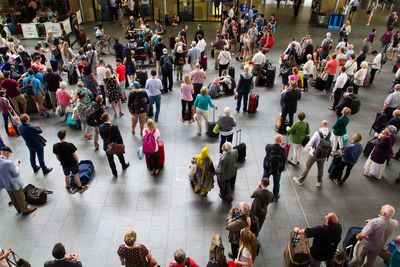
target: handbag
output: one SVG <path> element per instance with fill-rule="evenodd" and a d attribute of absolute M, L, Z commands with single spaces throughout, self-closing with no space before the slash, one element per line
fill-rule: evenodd
<path fill-rule="evenodd" d="M 197 165 L 195 159 L 196 158 L 192 158 L 191 163 L 190 167 L 189 165 L 189 170 L 188 175 L 189 181 L 193 181 L 195 175 L 197 170 Z"/>
<path fill-rule="evenodd" d="M 78 109 L 76 105 L 73 109 L 72 114 L 72 115 L 71 119 L 74 120 L 78 120 L 79 118 L 78 113 Z"/>
<path fill-rule="evenodd" d="M 383 262 L 388 263 L 390 260 L 392 253 L 390 252 L 386 249 L 390 243 L 390 242 L 384 246 L 379 253 L 379 257 L 380 257 L 385 261 Z"/>
<path fill-rule="evenodd" d="M 302 143 L 302 145 L 303 147 L 307 145 L 307 144 L 310 140 L 310 136 L 308 135 L 306 135 L 303 140 Z M 307 124 L 307 128 L 309 128 L 308 122 Z"/>
<path fill-rule="evenodd" d="M 108 144 L 106 148 L 106 153 L 111 154 L 121 155 L 125 153 L 125 145 L 123 144 L 119 144 L 115 142 L 110 142 L 111 133 L 111 129 L 112 125 L 111 124 L 108 130 L 108 136 L 107 140 L 109 143 Z"/>
<path fill-rule="evenodd" d="M 218 122 L 213 129 L 213 133 L 216 134 L 220 133 L 219 132 L 220 125 L 222 117 L 221 115 L 218 121 Z"/>
<path fill-rule="evenodd" d="M 142 160 L 144 157 L 143 149 L 142 146 L 138 148 L 137 151 L 137 155 L 139 160 Z"/>
<path fill-rule="evenodd" d="M 10 117 L 11 121 L 12 124 L 17 127 L 21 123 L 20 118 L 15 112 L 14 110 L 13 112 L 9 112 Z"/>
<path fill-rule="evenodd" d="M 329 74 L 326 72 L 324 72 L 321 77 L 321 78 L 323 81 L 327 81 L 328 79 Z"/>
<path fill-rule="evenodd" d="M 38 136 L 40 142 L 43 146 L 47 146 L 46 145 L 47 140 L 41 135 L 40 134 L 36 135 Z"/>
<path fill-rule="evenodd" d="M 27 261 L 25 259 L 21 258 L 13 251 L 12 252 L 11 250 L 10 255 L 6 260 L 7 264 L 11 267 L 14 266 L 27 267 L 31 267 L 31 264 Z M 12 259 L 10 259 L 11 257 L 12 255 Z"/>
<path fill-rule="evenodd" d="M 147 261 L 143 254 L 143 245 L 141 245 L 139 249 L 139 255 L 141 260 L 143 264 L 143 266 L 148 267 L 153 267 L 157 266 L 157 263 L 155 259 L 153 258 L 150 259 L 150 261 Z"/>

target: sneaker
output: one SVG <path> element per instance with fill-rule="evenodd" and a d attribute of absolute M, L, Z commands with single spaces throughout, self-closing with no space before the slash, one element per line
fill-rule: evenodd
<path fill-rule="evenodd" d="M 298 177 L 293 177 L 293 181 L 297 184 L 301 186 L 303 185 L 301 181 L 300 181 Z"/>
<path fill-rule="evenodd" d="M 45 175 L 49 173 L 54 169 L 52 168 L 47 168 L 47 169 L 43 171 L 44 176 Z"/>
<path fill-rule="evenodd" d="M 37 167 L 33 169 L 34 173 L 37 173 L 40 169 L 42 167 L 37 166 Z"/>
<path fill-rule="evenodd" d="M 123 170 L 127 169 L 130 165 L 129 161 L 128 163 L 127 163 L 123 166 L 122 167 Z"/>
<path fill-rule="evenodd" d="M 323 186 L 322 185 L 322 184 L 323 183 L 317 182 L 316 186 L 319 187 Z"/>
<path fill-rule="evenodd" d="M 78 188 L 78 192 L 82 193 L 83 192 L 87 190 L 89 186 L 88 185 L 84 185 L 80 188 Z"/>
<path fill-rule="evenodd" d="M 23 211 L 23 215 L 27 215 L 33 212 L 38 208 L 35 207 L 30 207 L 32 208 L 28 208 L 28 210 L 24 212 Z"/>
<path fill-rule="evenodd" d="M 69 193 L 71 189 L 71 186 L 65 186 L 65 188 Z"/>

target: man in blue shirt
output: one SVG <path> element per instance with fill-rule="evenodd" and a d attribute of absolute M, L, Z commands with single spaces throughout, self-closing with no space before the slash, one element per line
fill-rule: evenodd
<path fill-rule="evenodd" d="M 18 213 L 22 213 L 25 215 L 29 214 L 36 210 L 36 208 L 28 208 L 27 204 L 23 190 L 23 183 L 22 179 L 20 175 L 19 167 L 20 163 L 15 164 L 8 159 L 12 151 L 8 146 L 3 146 L 0 150 L 0 189 L 5 189 L 8 193 L 12 202 Z"/>
<path fill-rule="evenodd" d="M 24 78 L 23 82 L 25 89 L 28 84 L 28 82 L 32 85 L 35 91 L 35 94 L 36 95 L 32 96 L 35 101 L 37 104 L 39 110 L 38 110 L 41 117 L 49 117 L 49 115 L 46 111 L 44 105 L 44 99 L 45 93 L 42 86 L 41 87 L 41 82 L 36 78 L 34 76 L 34 72 L 32 68 L 31 67 L 28 71 L 28 77 Z"/>
<path fill-rule="evenodd" d="M 245 0 L 240 6 L 240 11 L 241 15 L 244 13 L 246 13 L 248 9 L 247 1 Z"/>
<path fill-rule="evenodd" d="M 34 173 L 38 172 L 41 167 L 44 175 L 45 175 L 52 171 L 52 168 L 48 168 L 45 164 L 44 159 L 44 148 L 43 150 L 44 145 L 38 135 L 43 131 L 38 127 L 33 126 L 29 124 L 30 119 L 27 113 L 20 116 L 21 123 L 19 126 L 20 133 L 24 140 L 29 150 L 30 154 L 30 160 Z M 36 153 L 39 160 L 40 167 L 36 165 Z"/>
<path fill-rule="evenodd" d="M 145 89 L 148 90 L 149 100 L 149 107 L 147 111 L 147 116 L 151 118 L 149 110 L 152 109 L 152 106 L 155 102 L 156 104 L 155 121 L 158 122 L 159 112 L 160 114 L 161 98 L 161 90 L 163 90 L 163 85 L 161 81 L 157 76 L 157 71 L 153 69 L 152 71 L 151 69 L 151 78 L 149 78 L 146 82 Z"/>

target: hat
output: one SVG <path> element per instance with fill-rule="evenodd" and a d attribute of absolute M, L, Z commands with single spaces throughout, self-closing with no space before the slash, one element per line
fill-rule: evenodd
<path fill-rule="evenodd" d="M 11 151 L 10 147 L 6 146 L 2 146 L 4 147 L 1 147 L 0 151 L 7 151 L 11 153 L 12 153 L 12 149 Z"/>
<path fill-rule="evenodd" d="M 135 87 L 140 88 L 141 86 L 141 85 L 138 81 L 134 81 L 136 82 L 133 82 L 132 86 Z"/>

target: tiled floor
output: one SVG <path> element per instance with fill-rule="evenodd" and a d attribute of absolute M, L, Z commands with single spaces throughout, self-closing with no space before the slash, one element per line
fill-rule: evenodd
<path fill-rule="evenodd" d="M 180 94 L 176 81 L 173 92 L 162 96 L 161 114 L 157 125 L 165 142 L 166 156 L 165 167 L 159 176 L 150 176 L 143 161 L 137 159 L 136 150 L 140 145 L 140 138 L 130 134 L 130 118 L 126 105 L 123 106 L 125 115 L 114 121 L 120 127 L 127 149 L 126 157 L 132 165 L 116 179 L 112 177 L 103 151 L 95 151 L 92 143 L 83 139 L 80 131 L 69 129 L 62 120 L 53 115 L 48 119 L 40 119 L 33 114 L 32 124 L 40 126 L 48 143 L 45 149 L 46 164 L 55 170 L 45 177 L 41 173 L 33 174 L 29 164 L 28 151 L 20 138 L 5 138 L 5 142 L 13 148 L 12 160 L 22 160 L 22 177 L 26 184 L 30 183 L 53 190 L 54 194 L 49 196 L 48 202 L 31 215 L 23 217 L 7 206 L 9 199 L 5 191 L 0 192 L 0 246 L 13 248 L 18 254 L 30 260 L 33 266 L 41 266 L 45 260 L 51 259 L 51 251 L 53 244 L 60 241 L 65 244 L 68 253 L 78 253 L 84 266 L 120 266 L 116 250 L 123 241 L 124 233 L 132 229 L 137 232 L 139 242 L 147 245 L 161 266 L 166 266 L 173 258 L 173 251 L 178 247 L 182 248 L 202 266 L 207 264 L 210 239 L 214 233 L 222 234 L 227 253 L 230 249 L 224 224 L 225 217 L 231 206 L 222 202 L 218 196 L 218 185 L 205 198 L 195 194 L 186 179 L 189 160 L 205 146 L 209 146 L 214 163 L 218 162 L 218 140 L 196 135 L 196 126 L 180 122 Z M 362 168 L 366 158 L 362 155 L 348 182 L 341 188 L 327 179 L 326 170 L 322 188 L 316 188 L 316 166 L 312 170 L 303 187 L 292 184 L 290 177 L 300 174 L 306 157 L 303 152 L 300 167 L 287 166 L 281 180 L 281 200 L 269 206 L 269 213 L 260 234 L 261 251 L 254 266 L 283 266 L 282 254 L 288 241 L 289 232 L 296 226 L 303 227 L 323 224 L 323 214 L 333 210 L 339 215 L 345 234 L 349 227 L 362 224 L 366 218 L 376 217 L 382 204 L 389 203 L 399 208 L 399 186 L 393 183 L 399 170 L 398 161 L 391 161 L 381 181 L 372 181 L 362 176 Z M 247 157 L 245 163 L 239 165 L 233 205 L 240 201 L 250 201 L 250 195 L 261 177 L 265 143 L 273 142 L 275 120 L 278 114 L 281 83 L 277 76 L 274 88 L 257 87 L 254 91 L 260 95 L 260 105 L 256 114 L 234 114 L 243 133 L 242 139 L 247 145 Z M 92 159 L 96 168 L 96 174 L 86 193 L 71 195 L 65 192 L 62 170 L 52 151 L 52 144 L 57 141 L 56 131 L 67 127 L 68 140 L 77 145 L 79 159 Z M 359 130 L 364 136 L 363 143 L 370 139 L 368 131 L 390 88 L 393 76 L 391 70 L 393 63 L 389 61 L 377 77 L 373 87 L 361 88 L 359 95 L 362 104 L 360 113 L 352 117 L 348 128 L 350 135 Z M 280 55 L 293 35 L 300 39 L 307 31 L 311 32 L 315 43 L 320 42 L 327 29 L 311 27 L 307 24 L 309 10 L 302 10 L 298 19 L 293 19 L 292 10 L 281 8 L 277 13 L 274 7 L 267 7 L 264 14 L 276 12 L 278 16 L 278 30 L 276 36 L 276 43 L 268 57 L 276 66 Z M 306 112 L 312 131 L 316 129 L 322 119 L 327 119 L 332 126 L 337 117 L 328 109 L 329 98 L 319 91 L 312 89 L 300 100 L 298 110 Z M 364 12 L 360 11 L 354 21 L 350 40 L 359 50 L 362 38 L 369 33 L 372 26 L 378 29 L 377 43 L 373 46 L 379 48 L 379 38 L 385 28 L 387 13 L 376 12 L 371 27 L 364 26 Z M 214 33 L 219 25 L 215 23 L 203 23 L 208 43 L 214 39 Z M 235 103 L 232 97 L 223 97 L 213 101 L 221 108 L 217 114 L 226 106 L 234 107 Z M 124 29 L 110 23 L 105 23 L 106 32 L 113 36 L 122 36 Z M 209 83 L 217 75 L 210 58 L 207 73 Z M 195 32 L 195 23 L 189 23 L 189 40 Z M 22 41 L 30 52 L 35 41 Z M 240 72 L 239 63 L 233 59 L 237 78 Z M 86 24 L 85 28 L 92 38 L 92 24 Z M 176 34 L 178 30 L 169 28 L 167 35 Z M 382 260 L 377 260 L 376 266 L 382 266 Z M 113 63 L 112 58 L 106 56 L 106 61 Z M 185 74 L 189 71 L 188 65 L 184 67 Z M 338 31 L 333 31 L 334 40 Z"/>

